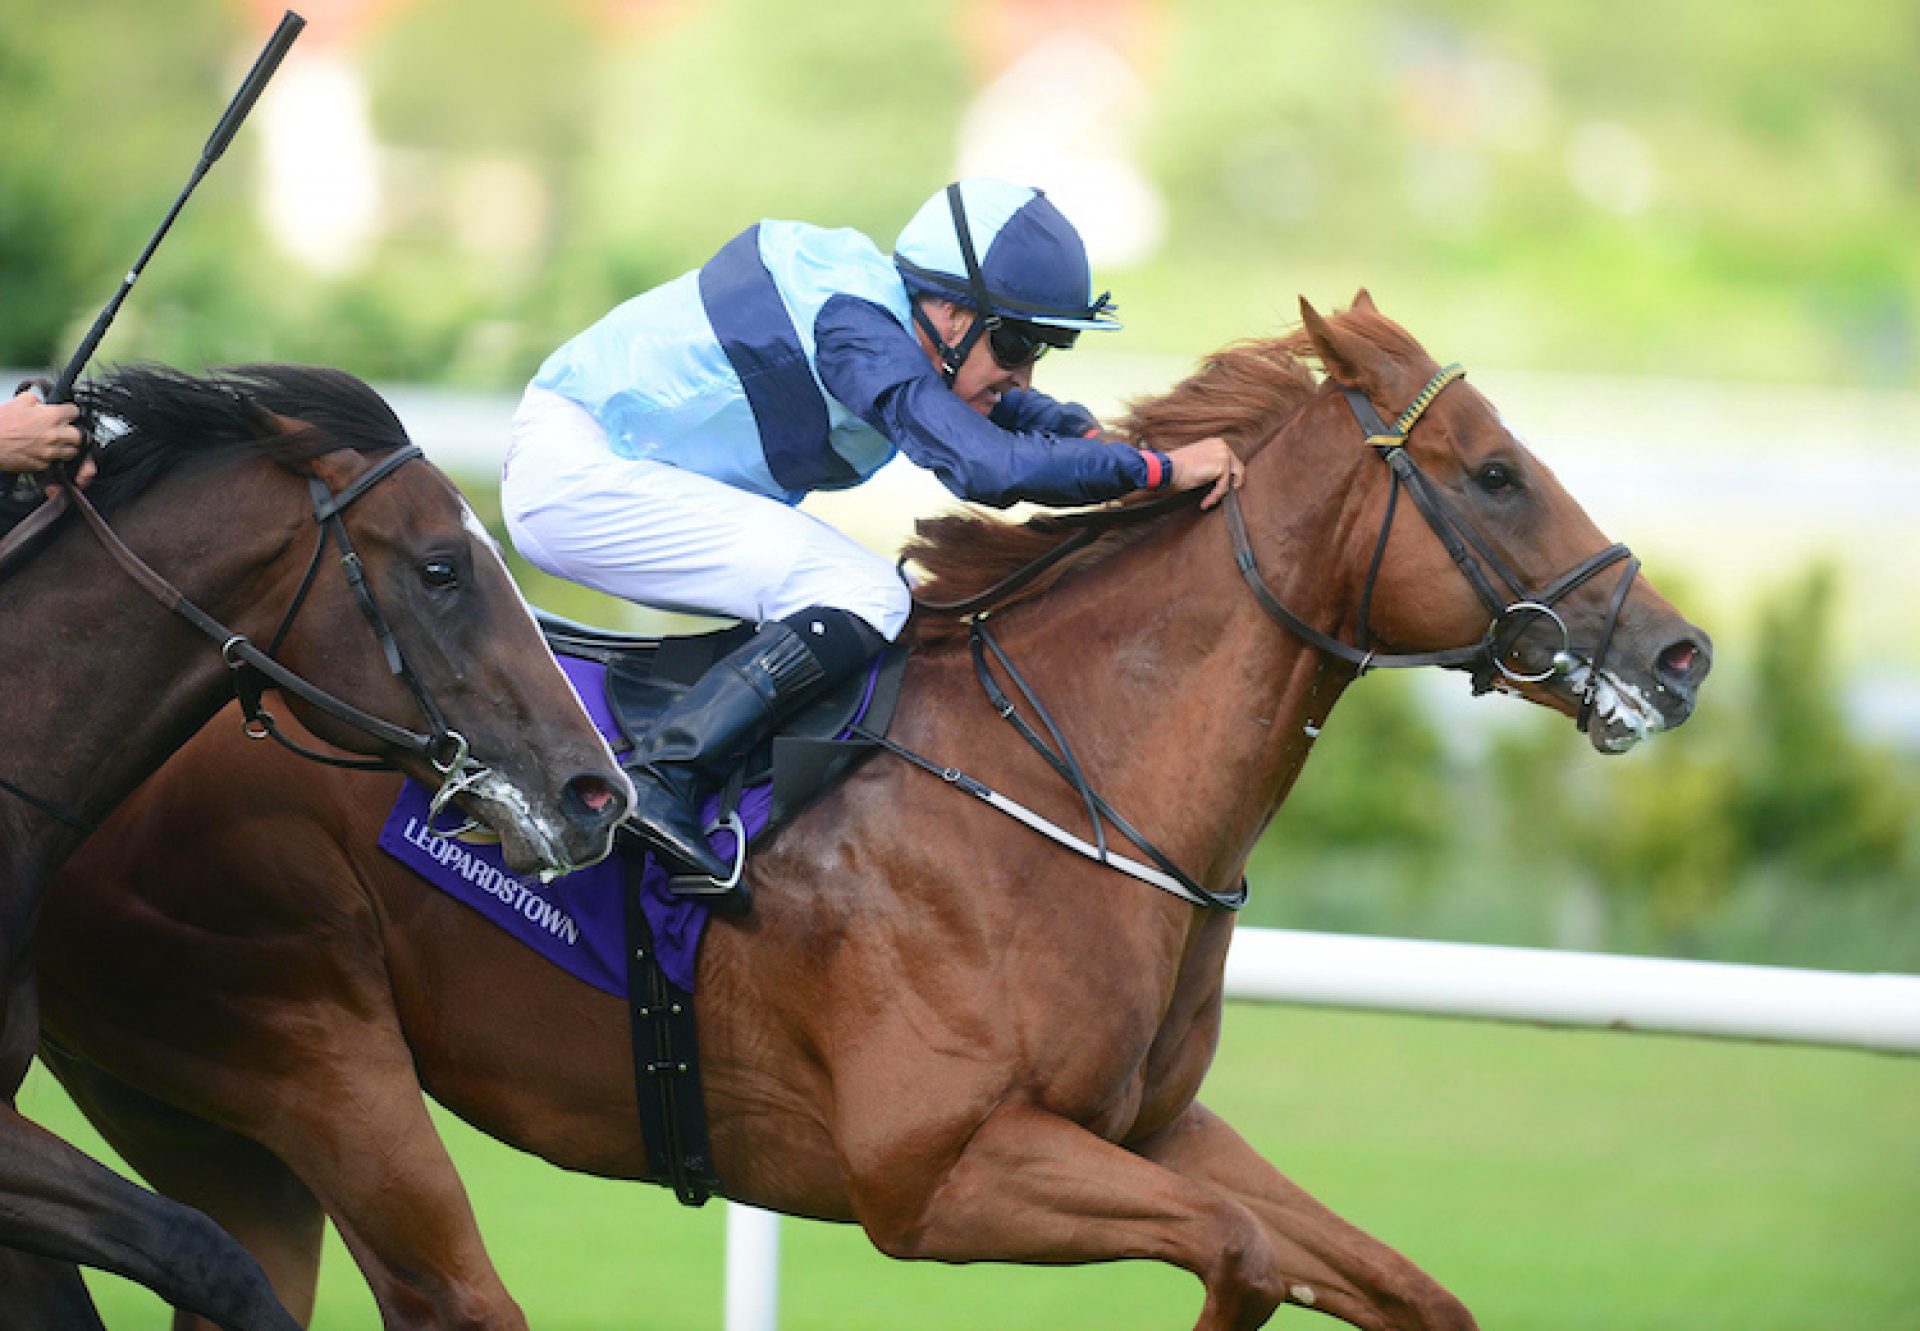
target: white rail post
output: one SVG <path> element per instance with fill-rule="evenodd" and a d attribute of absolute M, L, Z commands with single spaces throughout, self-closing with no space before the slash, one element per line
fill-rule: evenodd
<path fill-rule="evenodd" d="M 728 1202 L 725 1297 L 725 1331 L 778 1331 L 779 1217 L 776 1213 Z"/>

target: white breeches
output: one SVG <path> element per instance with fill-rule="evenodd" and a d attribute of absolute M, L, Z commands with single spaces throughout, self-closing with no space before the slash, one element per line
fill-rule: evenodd
<path fill-rule="evenodd" d="M 651 607 L 765 623 L 819 605 L 853 612 L 890 641 L 898 636 L 910 612 L 910 592 L 892 563 L 812 516 L 773 500 L 671 465 L 617 456 L 598 421 L 578 404 L 544 389 L 529 387 L 515 415 L 501 490 L 508 531 L 520 553 L 536 566 L 556 576 Z"/>

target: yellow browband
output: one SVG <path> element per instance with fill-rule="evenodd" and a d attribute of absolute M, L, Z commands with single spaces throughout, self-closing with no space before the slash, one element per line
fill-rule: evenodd
<path fill-rule="evenodd" d="M 1438 394 L 1450 383 L 1465 376 L 1466 371 L 1462 365 L 1455 363 L 1443 368 L 1430 380 L 1396 421 L 1391 432 L 1367 436 L 1364 442 L 1369 446 L 1384 449 L 1403 447 L 1411 429 Z"/>

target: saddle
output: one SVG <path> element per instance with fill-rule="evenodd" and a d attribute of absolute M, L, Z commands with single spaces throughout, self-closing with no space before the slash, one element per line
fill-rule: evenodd
<path fill-rule="evenodd" d="M 780 722 L 769 740 L 751 753 L 722 787 L 720 817 L 736 810 L 742 790 L 770 785 L 770 800 L 764 825 L 749 827 L 750 841 L 762 839 L 788 822 L 875 747 L 854 730 L 884 736 L 897 704 L 907 651 L 894 643 L 869 666 Z M 666 707 L 702 677 L 710 666 L 753 636 L 753 625 L 743 623 L 698 635 L 651 637 L 613 632 L 540 611 L 536 618 L 554 653 L 596 662 L 606 666 L 606 700 L 626 744 L 615 747 L 624 764 L 650 732 Z"/>

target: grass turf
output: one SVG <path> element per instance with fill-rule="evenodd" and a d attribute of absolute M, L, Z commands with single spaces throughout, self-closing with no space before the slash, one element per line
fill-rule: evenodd
<path fill-rule="evenodd" d="M 1230 1010 L 1222 1052 L 1202 1097 L 1324 1203 L 1410 1255 L 1461 1296 L 1488 1328 L 1787 1331 L 1812 1326 L 1920 1328 L 1920 1059 L 1240 1005 Z M 496 1263 L 535 1326 L 547 1331 L 701 1331 L 721 1326 L 722 1208 L 684 1213 L 661 1190 L 567 1175 L 442 1118 Z M 1199 1308 L 1199 1286 L 1183 1273 L 1145 1264 L 1066 1269 L 906 1265 L 880 1258 L 854 1228 L 792 1222 L 783 1225 L 783 1331 L 1188 1327 Z M 329 1331 L 377 1327 L 372 1301 L 331 1233 L 314 1327 Z M 24 1112 L 104 1158 L 112 1158 L 39 1067 L 19 1098 Z M 167 1317 L 152 1296 L 119 1280 L 89 1275 L 109 1328 L 164 1327 Z M 1275 1319 L 1280 1326 L 1332 1324 L 1289 1308 Z"/>

